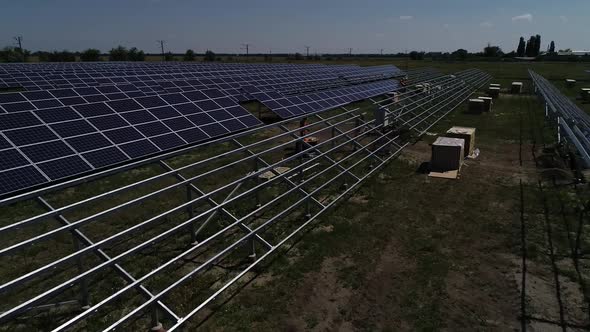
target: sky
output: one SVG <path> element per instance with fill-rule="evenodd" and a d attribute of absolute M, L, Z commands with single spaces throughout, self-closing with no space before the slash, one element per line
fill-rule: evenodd
<path fill-rule="evenodd" d="M 23 48 L 35 51 L 69 50 L 79 51 L 89 48 L 97 48 L 105 52 L 118 45 L 141 48 L 148 53 L 158 53 L 160 45 L 156 40 L 165 40 L 166 51 L 180 53 L 190 48 L 199 53 L 209 49 L 219 53 L 244 53 L 242 44 L 249 44 L 249 53 L 305 53 L 307 45 L 311 53 L 348 53 L 350 47 L 356 53 L 394 53 L 414 50 L 423 51 L 453 51 L 460 48 L 478 52 L 489 43 L 500 46 L 505 52 L 515 50 L 520 36 L 541 35 L 544 49 L 551 40 L 555 40 L 557 49 L 571 48 L 577 50 L 590 49 L 589 0 L 412 0 L 408 1 L 386 0 L 208 0 L 22 0 L 16 1 L 0 0 L 0 47 L 15 45 L 14 36 L 23 36 Z"/>

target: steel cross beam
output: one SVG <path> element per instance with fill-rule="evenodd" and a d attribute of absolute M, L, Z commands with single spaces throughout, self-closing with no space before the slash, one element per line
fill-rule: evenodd
<path fill-rule="evenodd" d="M 130 274 L 119 264 L 114 264 L 113 268 L 126 282 L 131 283 L 135 282 L 137 280 Z M 92 246 L 94 243 L 78 229 L 73 229 L 71 232 L 75 237 L 77 239 L 86 246 Z M 179 318 L 173 311 L 160 301 L 157 301 L 156 304 L 161 310 L 171 317 L 175 319 Z M 149 299 L 153 297 L 153 294 L 144 286 L 139 284 L 135 287 L 143 296 Z M 94 251 L 98 257 L 104 261 L 108 261 L 112 258 L 101 249 L 96 249 Z M 38 196 L 37 201 L 48 210 L 54 210 L 53 206 L 42 197 Z M 70 223 L 63 215 L 59 215 L 55 218 L 63 224 L 69 225 Z M 153 316 L 153 323 L 157 324 L 158 321 L 157 316 L 157 312 Z"/>
<path fill-rule="evenodd" d="M 220 211 L 226 216 L 230 218 L 234 222 L 238 221 L 238 218 L 236 217 L 230 212 L 226 208 L 220 207 L 220 203 L 218 203 L 209 196 L 205 195 L 207 194 L 192 183 L 190 183 L 189 186 L 192 190 L 198 194 L 203 196 L 207 196 L 206 201 L 212 205 L 215 209 L 208 218 L 201 226 L 199 230 L 203 228 L 211 219 L 215 215 Z M 273 248 L 273 245 L 257 234 L 253 237 L 269 249 Z M 160 163 L 165 169 L 170 170 L 175 170 L 164 161 L 160 161 Z M 239 227 L 249 232 L 251 231 L 249 227 L 240 221 Z M 176 177 L 181 181 L 186 181 L 186 178 L 181 174 L 177 172 Z"/>

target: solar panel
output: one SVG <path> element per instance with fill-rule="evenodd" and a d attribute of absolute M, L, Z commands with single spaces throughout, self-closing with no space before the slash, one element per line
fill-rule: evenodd
<path fill-rule="evenodd" d="M 262 123 L 238 104 L 239 100 L 259 100 L 281 117 L 285 118 L 328 109 L 395 89 L 394 81 L 382 81 L 399 71 L 394 66 L 374 67 L 278 64 L 198 64 L 104 63 L 96 64 L 67 64 L 12 64 L 0 65 L 0 86 L 22 86 L 29 91 L 0 94 L 0 151 L 14 156 L 15 167 L 0 171 L 0 195 L 134 159 L 217 137 L 256 126 Z M 7 180 L 8 171 L 15 174 L 15 180 Z"/>

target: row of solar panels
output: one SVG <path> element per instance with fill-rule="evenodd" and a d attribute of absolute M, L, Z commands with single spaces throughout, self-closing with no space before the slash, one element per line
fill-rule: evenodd
<path fill-rule="evenodd" d="M 149 97 L 134 84 L 109 85 L 90 87 L 33 91 L 0 94 L 0 195 L 3 195 L 137 159 L 260 125 L 262 123 L 238 104 L 238 95 L 231 96 L 230 89 L 210 89 L 225 83 L 195 81 L 193 85 L 180 81 L 159 81 L 161 90 L 153 91 Z M 391 80 L 335 88 L 328 84 L 325 91 L 294 95 L 287 95 L 272 89 L 273 85 L 245 86 L 240 95 L 247 91 L 248 98 L 257 98 L 280 117 L 285 118 L 333 108 L 366 98 L 382 94 L 397 88 L 397 82 Z"/>
<path fill-rule="evenodd" d="M 27 76 L 12 74 L 0 74 L 0 87 L 22 87 L 28 90 L 41 90 L 55 88 L 95 86 L 109 84 L 124 84 L 138 82 L 180 79 L 205 79 L 203 73 L 186 68 L 185 71 L 176 73 L 169 71 L 165 71 L 150 73 L 125 72 L 117 71 L 94 74 L 74 74 L 52 73 L 47 75 Z M 374 68 L 355 68 L 344 70 L 324 69 L 270 73 L 263 72 L 253 73 L 221 72 L 209 78 L 214 79 L 224 78 L 229 81 L 238 82 L 264 80 L 266 76 L 273 76 L 265 79 L 281 79 L 286 81 L 295 79 L 299 80 L 305 77 L 309 79 L 341 78 L 356 78 L 366 76 L 391 76 L 399 74 L 399 70 L 392 66 Z"/>

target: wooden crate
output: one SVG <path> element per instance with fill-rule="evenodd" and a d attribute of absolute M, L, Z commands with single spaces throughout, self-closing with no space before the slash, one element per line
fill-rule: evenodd
<path fill-rule="evenodd" d="M 454 126 L 447 131 L 445 135 L 446 137 L 462 139 L 465 141 L 464 146 L 464 157 L 472 155 L 475 148 L 476 128 L 466 127 Z"/>
<path fill-rule="evenodd" d="M 460 170 L 464 157 L 464 148 L 465 142 L 463 139 L 444 137 L 439 137 L 432 145 L 431 165 L 431 170 L 437 172 L 442 172 L 456 170 Z"/>

